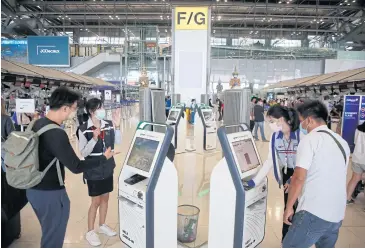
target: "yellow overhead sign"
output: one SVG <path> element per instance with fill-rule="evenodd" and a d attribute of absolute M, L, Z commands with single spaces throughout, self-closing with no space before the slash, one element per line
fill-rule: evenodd
<path fill-rule="evenodd" d="M 207 30 L 208 28 L 208 7 L 176 7 L 175 10 L 175 30 Z"/>

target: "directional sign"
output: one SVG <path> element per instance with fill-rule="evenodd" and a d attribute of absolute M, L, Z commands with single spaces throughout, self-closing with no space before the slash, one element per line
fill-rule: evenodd
<path fill-rule="evenodd" d="M 207 30 L 208 28 L 208 7 L 176 7 L 175 14 L 175 29 L 178 30 Z"/>

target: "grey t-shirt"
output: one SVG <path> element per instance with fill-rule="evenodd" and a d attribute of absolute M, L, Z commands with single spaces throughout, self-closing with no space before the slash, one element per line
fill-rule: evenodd
<path fill-rule="evenodd" d="M 257 104 L 257 105 L 254 106 L 254 121 L 257 122 L 263 122 L 264 120 L 264 110 L 263 106 Z"/>

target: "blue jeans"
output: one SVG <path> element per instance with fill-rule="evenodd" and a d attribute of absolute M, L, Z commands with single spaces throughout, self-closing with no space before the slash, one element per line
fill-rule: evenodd
<path fill-rule="evenodd" d="M 257 139 L 258 139 L 258 135 L 257 132 L 258 128 L 260 128 L 261 136 L 262 140 L 266 140 L 264 132 L 264 122 L 255 122 L 254 133 L 254 138 Z"/>
<path fill-rule="evenodd" d="M 40 223 L 42 232 L 41 245 L 42 248 L 62 248 L 63 244 L 70 212 L 70 201 L 68 197 L 67 193 L 65 189 L 55 190 L 51 190 L 47 191 L 45 190 L 27 189 L 26 194 L 29 201 Z"/>
<path fill-rule="evenodd" d="M 306 211 L 302 210 L 295 214 L 291 225 L 288 232 L 284 238 L 282 248 L 308 248 L 314 245 L 318 248 L 334 248 L 338 238 L 339 230 L 342 224 L 342 221 L 335 223 L 326 221 Z"/>

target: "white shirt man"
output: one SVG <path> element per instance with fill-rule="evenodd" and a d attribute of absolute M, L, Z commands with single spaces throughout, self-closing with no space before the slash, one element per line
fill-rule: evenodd
<path fill-rule="evenodd" d="M 283 248 L 310 247 L 315 244 L 316 248 L 334 248 L 337 241 L 339 230 L 342 224 L 344 218 L 346 205 L 346 175 L 350 152 L 347 142 L 338 135 L 327 128 L 326 123 L 328 116 L 328 112 L 326 107 L 321 101 L 309 101 L 297 107 L 297 110 L 301 121 L 300 128 L 304 134 L 308 134 L 300 142 L 297 150 L 296 165 L 289 188 L 288 200 L 283 218 L 285 224 L 291 225 L 283 241 Z M 294 216 L 293 206 L 298 198 L 299 202 L 295 215 Z"/>

